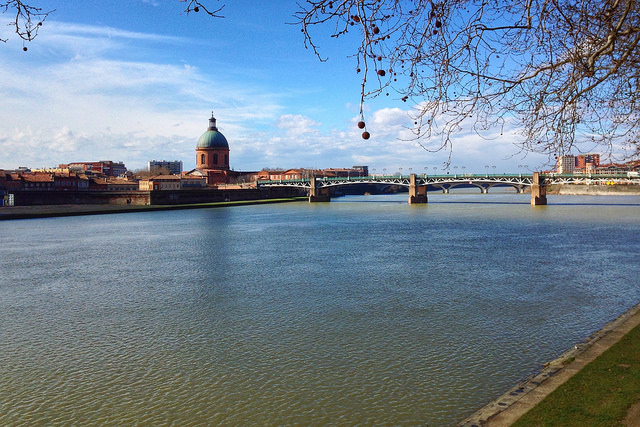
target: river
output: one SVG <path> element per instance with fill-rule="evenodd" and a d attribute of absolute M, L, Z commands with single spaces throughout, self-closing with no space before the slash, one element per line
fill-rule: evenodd
<path fill-rule="evenodd" d="M 296 203 L 209 209 L 7 221 L 0 222 L 0 425 L 69 424 L 98 425 L 146 424 L 161 425 L 453 425 L 640 301 L 638 274 L 640 241 L 640 197 L 549 196 L 549 206 L 531 207 L 528 194 L 430 194 L 428 206 L 409 206 L 405 195 L 349 196 L 318 204 Z"/>

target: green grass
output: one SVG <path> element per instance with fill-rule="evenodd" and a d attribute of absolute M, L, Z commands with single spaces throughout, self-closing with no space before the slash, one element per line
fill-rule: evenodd
<path fill-rule="evenodd" d="M 618 426 L 620 421 L 624 419 L 629 407 L 640 400 L 640 325 L 634 328 L 618 342 L 586 366 L 517 421 L 513 426 Z"/>

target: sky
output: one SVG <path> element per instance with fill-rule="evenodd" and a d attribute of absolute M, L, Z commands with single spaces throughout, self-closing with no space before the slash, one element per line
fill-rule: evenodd
<path fill-rule="evenodd" d="M 482 173 L 550 169 L 548 156 L 520 153 L 516 128 L 488 140 L 465 130 L 454 138 L 452 152 L 430 153 L 411 140 L 411 104 L 389 95 L 366 103 L 365 112 L 370 139 L 364 141 L 356 124 L 359 119 L 360 77 L 356 72 L 354 39 L 317 38 L 321 51 L 329 60 L 321 62 L 311 50 L 305 49 L 303 36 L 295 22 L 296 1 L 227 0 L 220 20 L 201 13 L 184 13 L 185 4 L 177 0 L 75 0 L 55 1 L 31 0 L 31 4 L 46 10 L 56 9 L 44 23 L 35 41 L 24 44 L 11 30 L 9 13 L 0 15 L 0 38 L 9 40 L 0 45 L 0 169 L 56 167 L 60 163 L 104 160 L 123 161 L 129 170 L 145 168 L 149 160 L 182 160 L 186 171 L 195 167 L 195 145 L 200 135 L 207 130 L 209 117 L 214 113 L 219 131 L 224 134 L 230 144 L 230 166 L 237 171 L 255 171 L 265 168 L 336 168 L 366 165 L 375 173 L 441 172 L 448 161 L 451 172 Z M 213 6 L 224 4 L 211 0 Z"/>

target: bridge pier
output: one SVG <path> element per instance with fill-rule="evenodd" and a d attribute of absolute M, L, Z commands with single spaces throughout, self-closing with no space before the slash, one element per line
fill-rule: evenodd
<path fill-rule="evenodd" d="M 416 174 L 410 174 L 409 194 L 408 203 L 411 204 L 425 204 L 429 201 L 426 194 L 427 186 L 422 186 L 416 185 Z"/>
<path fill-rule="evenodd" d="M 537 206 L 540 205 L 547 205 L 546 189 L 546 185 L 541 181 L 539 172 L 533 172 L 533 182 L 531 188 L 531 205 Z"/>
<path fill-rule="evenodd" d="M 309 203 L 316 202 L 330 202 L 330 196 L 328 188 L 321 188 L 323 189 L 317 187 L 316 182 L 317 178 L 312 176 L 310 180 L 309 197 Z"/>

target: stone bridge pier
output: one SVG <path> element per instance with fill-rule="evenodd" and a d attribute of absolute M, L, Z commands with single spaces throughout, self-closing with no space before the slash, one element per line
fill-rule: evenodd
<path fill-rule="evenodd" d="M 317 188 L 317 178 L 312 176 L 310 180 L 309 197 L 309 202 L 330 202 L 331 196 L 330 198 L 329 188 L 325 187 L 326 188 Z"/>
<path fill-rule="evenodd" d="M 422 186 L 416 185 L 416 175 L 412 173 L 410 176 L 409 191 L 409 195 L 408 204 L 427 204 L 428 200 L 426 192 L 427 188 L 426 185 Z"/>
<path fill-rule="evenodd" d="M 533 180 L 531 188 L 531 205 L 537 206 L 540 205 L 547 205 L 546 189 L 546 185 L 541 180 L 539 172 L 533 172 Z"/>

